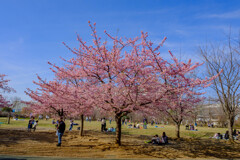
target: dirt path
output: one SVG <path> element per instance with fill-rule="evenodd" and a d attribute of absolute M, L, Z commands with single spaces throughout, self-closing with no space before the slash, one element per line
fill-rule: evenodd
<path fill-rule="evenodd" d="M 44 131 L 31 133 L 21 130 L 10 130 L 0 129 L 0 154 L 5 155 L 17 155 L 40 156 L 66 157 L 91 158 L 162 158 L 231 158 L 240 158 L 240 145 L 238 144 L 231 145 L 224 141 L 220 141 L 207 139 L 207 140 L 192 139 L 178 140 L 180 141 L 170 139 L 170 144 L 162 146 L 155 146 L 151 144 L 145 144 L 144 141 L 149 139 L 152 137 L 144 136 L 124 135 L 122 138 L 122 146 L 118 147 L 113 143 L 114 141 L 115 135 L 102 133 L 100 132 L 86 131 L 84 137 L 80 137 L 77 132 L 66 132 L 63 137 L 62 147 L 56 147 L 57 141 L 57 137 L 54 131 Z"/>

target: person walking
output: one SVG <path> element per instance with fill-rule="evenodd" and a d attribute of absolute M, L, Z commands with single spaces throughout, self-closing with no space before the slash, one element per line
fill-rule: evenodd
<path fill-rule="evenodd" d="M 58 136 L 58 142 L 57 146 L 60 147 L 61 146 L 62 138 L 63 135 L 65 130 L 65 124 L 63 120 L 63 117 L 61 117 L 59 121 L 58 128 L 57 126 Z"/>
<path fill-rule="evenodd" d="M 112 118 L 111 119 L 110 117 L 109 122 L 111 125 Z"/>
<path fill-rule="evenodd" d="M 70 126 L 69 131 L 71 131 L 73 127 L 74 123 L 72 119 L 70 121 Z"/>

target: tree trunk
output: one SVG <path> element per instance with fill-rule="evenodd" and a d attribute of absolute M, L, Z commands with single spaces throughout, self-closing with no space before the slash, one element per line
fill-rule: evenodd
<path fill-rule="evenodd" d="M 120 147 L 121 143 L 121 125 L 122 127 L 121 122 L 121 116 L 116 115 L 115 117 L 116 123 L 116 137 L 115 144 L 119 145 Z"/>
<path fill-rule="evenodd" d="M 81 120 L 80 133 L 79 132 L 80 136 L 83 136 L 83 132 L 84 122 L 84 117 L 82 113 L 81 118 Z"/>
<path fill-rule="evenodd" d="M 229 117 L 228 115 L 228 125 L 229 137 L 229 141 L 232 142 L 234 141 L 233 136 L 233 130 L 234 120 L 234 116 L 230 115 Z"/>
<path fill-rule="evenodd" d="M 11 115 L 10 117 L 11 113 L 8 113 L 8 122 L 6 123 L 10 124 L 10 119 Z"/>
<path fill-rule="evenodd" d="M 180 138 L 180 124 L 182 123 L 176 123 L 176 130 L 175 134 L 176 132 L 176 137 L 179 138 Z"/>

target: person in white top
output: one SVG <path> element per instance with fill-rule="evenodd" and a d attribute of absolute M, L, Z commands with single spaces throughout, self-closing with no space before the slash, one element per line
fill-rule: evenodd
<path fill-rule="evenodd" d="M 106 129 L 106 121 L 104 117 L 101 122 L 101 132 L 105 131 Z"/>
<path fill-rule="evenodd" d="M 38 124 L 38 120 L 34 122 L 33 130 L 35 133 L 36 128 Z"/>

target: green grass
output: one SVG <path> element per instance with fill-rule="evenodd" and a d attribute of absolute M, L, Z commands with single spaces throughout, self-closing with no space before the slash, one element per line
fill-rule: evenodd
<path fill-rule="evenodd" d="M 1 124 L 0 128 L 11 128 L 22 129 L 26 128 L 27 129 L 29 118 L 27 119 L 20 118 L 20 119 L 16 121 L 17 120 L 13 120 L 11 117 L 10 124 L 7 124 L 7 117 L 0 117 L 0 122 L 3 122 L 3 124 Z M 38 127 L 42 129 L 50 129 L 50 130 L 55 128 L 55 126 L 51 124 L 51 121 L 50 120 L 46 121 L 44 120 L 40 120 L 39 123 Z"/>
<path fill-rule="evenodd" d="M 162 132 L 166 132 L 166 134 L 170 137 L 176 138 L 175 137 L 175 126 L 173 125 L 158 125 L 158 126 L 163 128 L 155 128 L 155 124 L 154 126 L 148 125 L 148 129 L 135 129 L 129 128 L 128 129 L 126 125 L 122 125 L 122 132 L 123 134 L 136 135 L 156 135 L 154 134 L 162 135 Z M 225 133 L 227 129 L 228 128 L 214 128 L 202 127 L 198 127 L 198 131 L 193 131 L 185 130 L 185 126 L 181 126 L 180 131 L 180 136 L 184 138 L 208 138 L 212 136 L 216 133 Z M 15 129 L 13 128 L 20 129 L 27 129 L 27 127 L 29 119 L 21 119 L 17 121 L 12 119 L 11 120 L 9 126 L 7 123 L 7 118 L 5 117 L 0 117 L 0 122 L 3 122 L 3 124 L 0 124 L 0 128 L 10 128 Z M 40 120 L 37 129 L 40 130 L 53 130 L 55 129 L 55 125 L 51 124 L 52 120 L 53 119 L 49 119 L 48 121 L 44 120 Z M 101 127 L 101 122 L 95 121 L 89 122 L 85 121 L 84 124 L 84 128 L 85 130 L 89 130 L 100 131 Z M 117 126 L 116 125 L 114 121 L 110 125 L 108 120 L 107 122 L 107 128 L 113 127 Z M 69 120 L 65 120 L 66 126 L 66 130 L 68 130 L 70 124 Z M 73 122 L 80 124 L 80 120 L 76 120 Z M 76 130 L 78 126 L 74 126 L 72 130 Z"/>

